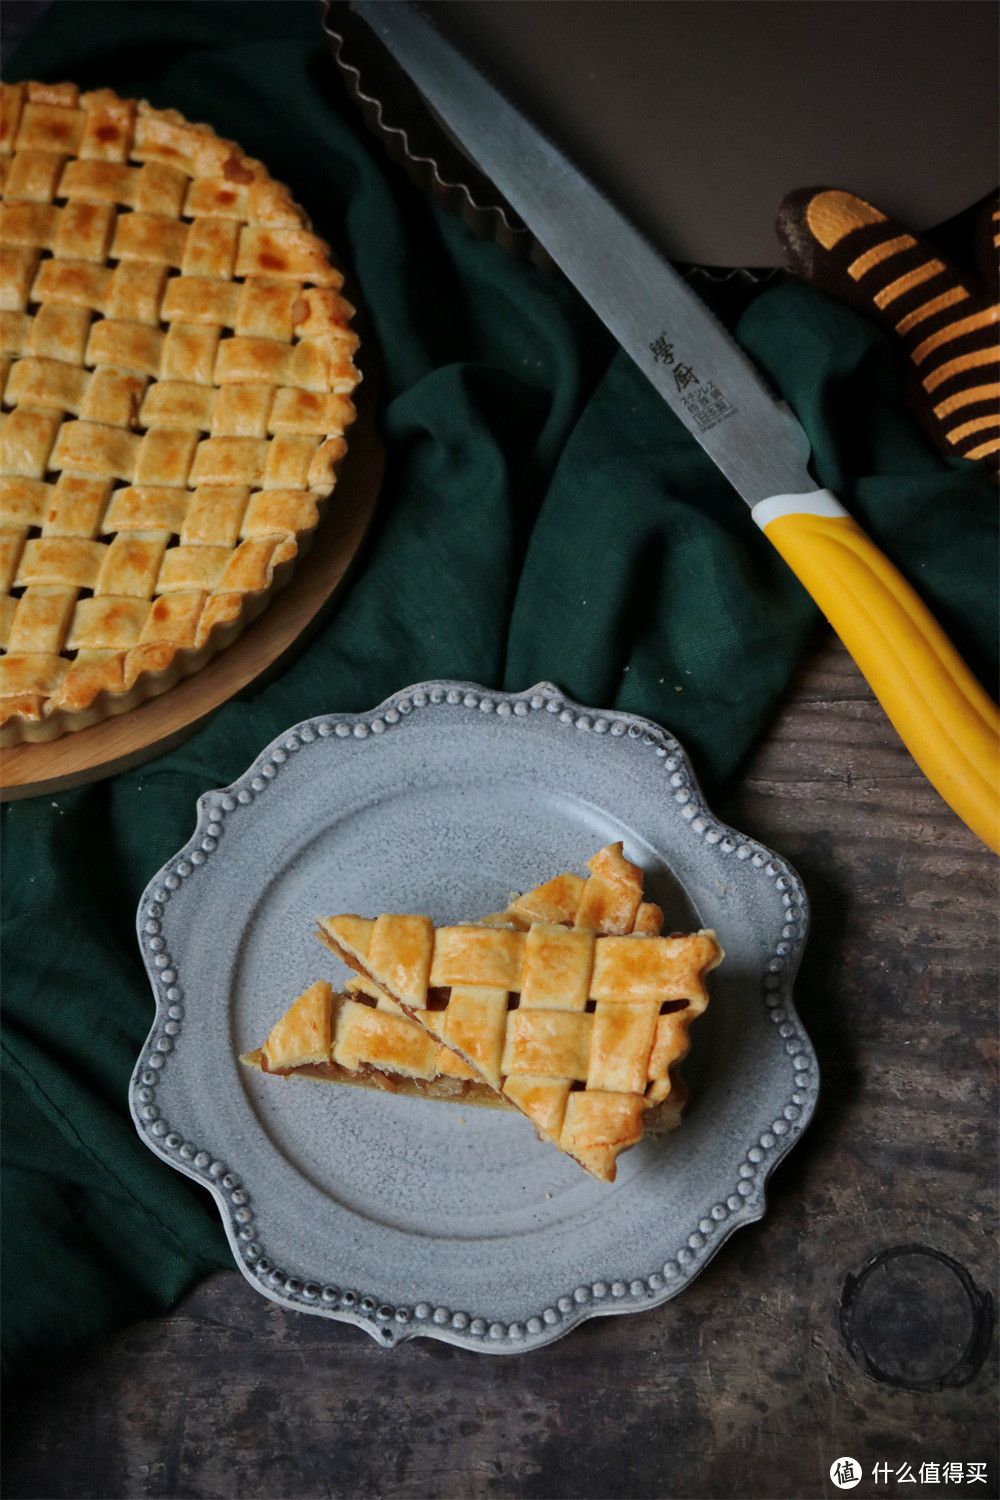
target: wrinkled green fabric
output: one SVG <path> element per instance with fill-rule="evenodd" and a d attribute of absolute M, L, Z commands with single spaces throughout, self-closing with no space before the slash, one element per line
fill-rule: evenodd
<path fill-rule="evenodd" d="M 134 909 L 147 880 L 191 833 L 196 796 L 237 776 L 272 736 L 317 712 L 363 710 L 411 682 L 442 675 L 515 690 L 547 677 L 582 702 L 640 712 L 667 724 L 688 747 L 709 789 L 729 777 L 769 718 L 816 616 L 812 605 L 710 463 L 564 280 L 475 239 L 416 192 L 365 131 L 330 64 L 313 3 L 74 3 L 56 4 L 22 46 L 8 75 L 104 85 L 207 122 L 269 164 L 352 267 L 367 316 L 388 460 L 379 512 L 360 562 L 325 627 L 268 688 L 229 705 L 174 754 L 100 784 L 4 808 L 4 1347 L 7 1372 L 28 1370 L 78 1350 L 124 1323 L 166 1308 L 211 1266 L 232 1264 L 211 1200 L 149 1153 L 129 1123 L 125 1089 L 154 1009 L 134 937 Z M 903 409 L 892 351 L 865 322 L 819 293 L 781 277 L 742 301 L 738 335 L 809 429 L 819 479 L 839 493 L 923 592 L 966 655 L 991 686 L 996 664 L 996 495 L 974 467 L 935 456 Z"/>

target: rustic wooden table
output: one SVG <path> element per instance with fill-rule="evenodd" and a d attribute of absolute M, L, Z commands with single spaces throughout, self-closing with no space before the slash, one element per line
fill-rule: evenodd
<path fill-rule="evenodd" d="M 554 1496 L 804 1497 L 836 1494 L 829 1466 L 848 1455 L 865 1470 L 856 1495 L 996 1496 L 996 1349 L 981 1301 L 978 1308 L 987 1361 L 969 1378 L 975 1351 L 955 1384 L 921 1391 L 875 1379 L 851 1358 L 839 1326 L 845 1281 L 879 1251 L 916 1244 L 953 1258 L 980 1288 L 994 1290 L 997 1162 L 997 862 L 952 815 L 915 769 L 841 646 L 821 630 L 770 733 L 719 814 L 784 853 L 800 871 L 812 900 L 812 930 L 796 994 L 820 1060 L 824 1088 L 813 1126 L 772 1179 L 766 1220 L 737 1232 L 682 1297 L 646 1314 L 589 1322 L 558 1344 L 520 1358 L 489 1358 L 418 1339 L 387 1355 L 360 1330 L 284 1311 L 257 1295 L 236 1271 L 215 1274 L 167 1317 L 126 1330 L 101 1349 L 7 1402 L 4 1495 L 14 1497 Z M 945 1261 L 909 1256 L 867 1282 L 854 1329 L 890 1374 L 931 1384 L 960 1358 L 971 1323 L 966 1290 Z"/>

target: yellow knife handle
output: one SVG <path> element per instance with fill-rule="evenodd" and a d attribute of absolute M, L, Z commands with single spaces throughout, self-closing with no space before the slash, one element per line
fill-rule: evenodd
<path fill-rule="evenodd" d="M 916 592 L 830 493 L 820 490 L 809 494 L 773 497 L 753 507 L 754 518 L 819 606 L 855 660 L 916 763 L 953 810 L 991 849 L 1000 853 L 1000 713 Z"/>

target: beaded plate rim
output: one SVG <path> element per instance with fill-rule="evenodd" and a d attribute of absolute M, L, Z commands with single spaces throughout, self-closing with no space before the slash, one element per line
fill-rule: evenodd
<path fill-rule="evenodd" d="M 817 1055 L 795 1010 L 791 992 L 808 933 L 808 900 L 800 877 L 784 858 L 717 820 L 707 807 L 686 753 L 673 735 L 643 716 L 582 706 L 548 681 L 512 694 L 466 682 L 434 680 L 400 690 L 369 711 L 356 714 L 329 713 L 305 720 L 279 734 L 232 785 L 199 796 L 195 832 L 149 883 L 137 910 L 137 937 L 156 1002 L 156 1016 L 135 1067 L 128 1091 L 134 1125 L 146 1145 L 165 1162 L 210 1190 L 218 1207 L 237 1266 L 256 1291 L 290 1310 L 309 1312 L 361 1327 L 384 1348 L 420 1335 L 488 1353 L 515 1353 L 554 1342 L 587 1318 L 640 1311 L 663 1304 L 690 1284 L 737 1228 L 759 1221 L 767 1211 L 766 1181 L 811 1121 L 819 1093 Z M 414 711 L 425 712 L 440 704 L 461 705 L 508 721 L 541 711 L 566 727 L 641 741 L 661 762 L 684 825 L 780 891 L 786 917 L 762 978 L 762 998 L 775 1028 L 775 1043 L 792 1063 L 792 1089 L 770 1128 L 742 1145 L 729 1188 L 692 1223 L 683 1239 L 643 1278 L 570 1287 L 552 1303 L 521 1322 L 499 1323 L 481 1314 L 418 1302 L 406 1308 L 392 1305 L 374 1289 L 343 1288 L 286 1273 L 258 1239 L 251 1192 L 219 1153 L 189 1139 L 161 1115 L 155 1096 L 181 1031 L 185 1012 L 183 979 L 168 950 L 164 921 L 171 894 L 209 860 L 223 836 L 226 818 L 250 810 L 291 756 L 329 738 L 368 739 L 402 727 Z"/>

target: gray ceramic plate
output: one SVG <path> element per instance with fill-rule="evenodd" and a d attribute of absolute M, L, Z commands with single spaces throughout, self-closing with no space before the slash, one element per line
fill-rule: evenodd
<path fill-rule="evenodd" d="M 790 991 L 806 934 L 807 904 L 801 882 L 786 862 L 712 818 L 677 741 L 648 720 L 579 707 L 548 683 L 511 696 L 464 683 L 434 682 L 407 689 L 365 715 L 329 715 L 300 724 L 273 742 L 233 786 L 200 797 L 196 832 L 147 887 L 138 912 L 138 936 L 156 999 L 156 1020 L 133 1075 L 129 1101 L 137 1128 L 152 1150 L 215 1194 L 238 1267 L 258 1290 L 285 1306 L 355 1323 L 385 1345 L 420 1334 L 483 1351 L 514 1352 L 553 1341 L 588 1316 L 644 1310 L 674 1296 L 698 1273 L 736 1227 L 763 1216 L 766 1178 L 808 1123 L 819 1086 L 815 1055 L 794 1011 Z M 645 1140 L 619 1159 L 617 1182 L 602 1186 L 536 1136 L 521 1115 L 256 1074 L 241 1067 L 236 1054 L 259 1045 L 292 999 L 316 979 L 347 976 L 312 935 L 315 914 L 420 910 L 442 924 L 475 917 L 565 868 L 581 870 L 596 847 L 619 838 L 645 873 L 647 894 L 665 909 L 666 929 L 715 928 L 727 957 L 710 981 L 711 1005 L 692 1029 L 692 1052 L 684 1068 L 692 1097 L 678 1132 Z"/>

